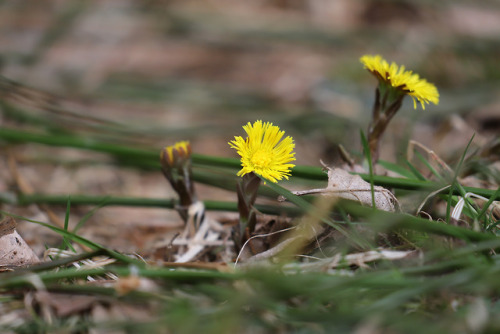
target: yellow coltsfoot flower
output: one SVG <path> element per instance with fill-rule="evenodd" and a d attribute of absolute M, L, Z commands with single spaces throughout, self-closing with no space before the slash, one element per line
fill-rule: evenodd
<path fill-rule="evenodd" d="M 372 73 L 378 79 L 381 84 L 392 87 L 406 95 L 412 96 L 415 110 L 417 105 L 417 101 L 421 103 L 423 109 L 425 109 L 425 104 L 431 102 L 435 104 L 439 104 L 439 93 L 435 85 L 426 81 L 411 71 L 407 71 L 404 66 L 399 66 L 393 62 L 390 64 L 379 55 L 365 55 L 360 58 L 366 69 Z"/>
<path fill-rule="evenodd" d="M 191 205 L 196 202 L 196 197 L 194 185 L 192 181 L 191 150 L 191 146 L 189 141 L 179 141 L 174 144 L 163 148 L 160 153 L 160 160 L 162 172 L 179 196 L 180 201 L 180 205 L 176 207 L 177 210 L 186 223 L 188 219 L 188 210 Z"/>
<path fill-rule="evenodd" d="M 191 151 L 190 141 L 179 141 L 173 145 L 165 147 L 161 152 L 161 160 L 167 165 L 172 166 L 176 163 L 178 159 L 184 160 L 190 157 Z"/>
<path fill-rule="evenodd" d="M 236 175 L 241 176 L 253 172 L 275 183 L 283 178 L 287 179 L 291 174 L 290 169 L 295 166 L 289 163 L 295 160 L 293 150 L 295 146 L 292 137 L 288 136 L 282 140 L 285 131 L 280 131 L 279 127 L 269 122 L 263 123 L 260 119 L 252 124 L 250 122 L 243 127 L 248 136 L 245 140 L 240 136 L 235 136 L 234 140 L 229 142 L 229 145 L 236 150 L 241 157 L 241 162 L 242 168 Z"/>

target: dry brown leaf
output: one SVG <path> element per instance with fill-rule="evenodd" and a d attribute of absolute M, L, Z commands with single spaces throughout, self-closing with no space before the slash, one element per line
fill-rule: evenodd
<path fill-rule="evenodd" d="M 40 262 L 38 257 L 26 243 L 16 230 L 16 221 L 11 217 L 5 217 L 0 223 L 0 266 L 6 266 L 11 265 L 18 266 L 22 266 Z"/>
<path fill-rule="evenodd" d="M 328 183 L 327 188 L 321 189 L 316 189 L 300 191 L 294 191 L 293 193 L 299 196 L 311 194 L 320 194 L 340 197 L 345 199 L 357 201 L 365 205 L 372 206 L 372 195 L 370 183 L 365 181 L 358 175 L 353 175 L 343 169 L 337 168 L 324 167 L 328 168 Z M 374 197 L 376 209 L 394 212 L 399 205 L 398 201 L 390 191 L 380 186 L 374 186 Z"/>

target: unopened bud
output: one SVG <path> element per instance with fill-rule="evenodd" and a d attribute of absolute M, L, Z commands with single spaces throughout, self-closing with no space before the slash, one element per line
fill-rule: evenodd
<path fill-rule="evenodd" d="M 189 141 L 181 141 L 166 147 L 161 151 L 160 158 L 163 167 L 166 168 L 179 167 L 183 164 L 190 158 L 191 152 L 191 147 Z"/>
<path fill-rule="evenodd" d="M 164 175 L 170 183 L 174 190 L 178 193 L 180 201 L 180 205 L 177 209 L 183 219 L 187 222 L 188 215 L 187 211 L 189 207 L 196 199 L 194 187 L 192 182 L 191 157 L 191 147 L 189 141 L 181 141 L 166 147 L 160 152 L 160 159 L 162 170 Z"/>

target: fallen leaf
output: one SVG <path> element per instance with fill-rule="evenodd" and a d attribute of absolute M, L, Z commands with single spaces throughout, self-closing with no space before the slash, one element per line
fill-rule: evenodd
<path fill-rule="evenodd" d="M 337 168 L 332 168 L 325 166 L 328 170 L 328 184 L 326 188 L 322 189 L 317 189 L 298 191 L 293 191 L 294 194 L 299 196 L 313 194 L 319 194 L 335 196 L 345 199 L 357 201 L 365 205 L 372 206 L 372 193 L 370 183 L 366 182 L 358 175 L 353 175 L 343 169 Z M 399 203 L 395 197 L 389 190 L 379 186 L 374 186 L 374 199 L 376 208 L 381 210 L 394 212 Z"/>
<path fill-rule="evenodd" d="M 33 251 L 26 243 L 16 230 L 16 221 L 11 217 L 5 217 L 0 223 L 0 266 L 10 266 L 8 265 L 23 266 L 40 262 L 39 258 L 37 256 Z"/>

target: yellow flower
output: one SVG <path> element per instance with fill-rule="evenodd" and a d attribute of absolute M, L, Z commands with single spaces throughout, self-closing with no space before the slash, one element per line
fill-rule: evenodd
<path fill-rule="evenodd" d="M 191 147 L 189 141 L 181 141 L 177 142 L 173 145 L 165 147 L 161 152 L 161 160 L 167 164 L 165 165 L 173 166 L 178 158 L 179 159 L 183 160 L 189 157 L 191 153 Z"/>
<path fill-rule="evenodd" d="M 360 58 L 360 60 L 368 71 L 375 75 L 380 82 L 385 83 L 395 88 L 412 97 L 415 110 L 417 105 L 417 99 L 421 104 L 423 109 L 425 109 L 425 103 L 431 102 L 435 104 L 439 104 L 439 94 L 437 89 L 434 84 L 428 82 L 424 79 L 421 79 L 418 74 L 415 74 L 411 71 L 407 71 L 404 66 L 399 67 L 396 63 L 392 62 L 389 66 L 389 63 L 379 55 L 365 55 Z"/>
<path fill-rule="evenodd" d="M 287 179 L 291 174 L 290 169 L 295 165 L 288 163 L 295 160 L 293 150 L 295 146 L 293 139 L 289 136 L 281 140 L 285 131 L 280 131 L 279 127 L 268 122 L 263 123 L 260 119 L 253 124 L 249 123 L 243 127 L 248 136 L 246 139 L 236 135 L 234 140 L 229 142 L 229 145 L 236 150 L 241 157 L 241 162 L 242 168 L 236 175 L 241 176 L 253 172 L 275 183 L 283 178 Z"/>

